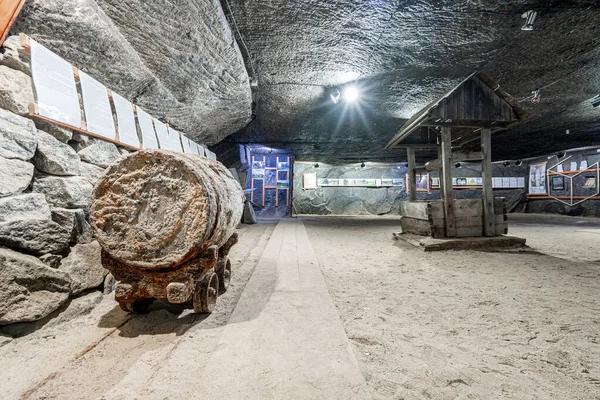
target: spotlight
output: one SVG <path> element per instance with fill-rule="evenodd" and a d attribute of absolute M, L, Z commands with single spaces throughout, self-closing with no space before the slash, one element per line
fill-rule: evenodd
<path fill-rule="evenodd" d="M 530 31 L 534 29 L 533 25 L 535 20 L 537 16 L 537 12 L 532 10 L 531 10 L 522 14 L 522 18 L 526 19 L 525 25 L 523 25 L 520 29 L 526 31 Z"/>
<path fill-rule="evenodd" d="M 363 162 L 360 164 L 361 168 L 364 168 L 365 167 L 365 163 Z"/>
<path fill-rule="evenodd" d="M 271 154 L 273 151 L 273 149 L 271 148 L 268 149 L 268 154 Z"/>
<path fill-rule="evenodd" d="M 600 104 L 600 95 L 596 95 L 593 99 L 592 97 L 591 103 L 593 107 L 598 107 Z"/>
<path fill-rule="evenodd" d="M 354 86 L 349 86 L 349 87 L 345 89 L 344 96 L 347 101 L 352 102 L 356 101 L 359 95 L 358 89 Z"/>
<path fill-rule="evenodd" d="M 515 163 L 516 166 L 518 166 L 522 165 L 522 161 L 521 160 L 517 160 Z"/>
<path fill-rule="evenodd" d="M 335 105 L 336 104 L 339 102 L 341 95 L 338 89 L 334 89 L 330 94 L 330 96 Z"/>
<path fill-rule="evenodd" d="M 539 90 L 535 90 L 533 91 L 532 92 L 533 96 L 531 100 L 532 103 L 536 104 L 540 102 L 540 92 Z"/>
<path fill-rule="evenodd" d="M 565 134 L 568 135 L 570 134 L 570 130 L 568 129 L 566 129 Z"/>
<path fill-rule="evenodd" d="M 565 156 L 565 152 L 564 151 L 560 151 L 557 155 L 558 158 L 563 158 Z"/>
<path fill-rule="evenodd" d="M 506 167 L 510 166 L 510 162 L 509 161 L 505 161 L 504 160 L 503 165 Z"/>
<path fill-rule="evenodd" d="M 315 163 L 314 166 L 314 168 L 319 168 L 319 164 L 317 163 Z"/>
<path fill-rule="evenodd" d="M 461 168 L 461 164 L 462 163 L 458 162 L 454 164 L 455 168 Z"/>

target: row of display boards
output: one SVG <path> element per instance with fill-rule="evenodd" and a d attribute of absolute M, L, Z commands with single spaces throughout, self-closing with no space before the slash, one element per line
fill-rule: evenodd
<path fill-rule="evenodd" d="M 29 113 L 34 116 L 83 133 L 112 142 L 130 149 L 160 149 L 195 154 L 216 160 L 216 155 L 203 146 L 195 142 L 161 121 L 153 117 L 141 108 L 133 104 L 123 97 L 107 88 L 89 75 L 73 66 L 65 60 L 26 35 L 20 34 L 21 45 L 31 53 L 31 68 L 37 103 L 30 105 Z M 83 105 L 83 118 L 80 105 L 77 82 L 80 86 Z M 141 142 L 138 136 L 138 127 L 141 134 Z M 116 116 L 116 124 L 113 115 L 113 109 Z"/>

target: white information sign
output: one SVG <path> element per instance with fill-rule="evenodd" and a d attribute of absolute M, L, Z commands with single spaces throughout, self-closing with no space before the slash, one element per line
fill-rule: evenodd
<path fill-rule="evenodd" d="M 81 113 L 72 65 L 60 57 L 44 47 L 31 38 L 30 40 L 31 52 L 31 65 L 32 75 L 36 93 L 38 110 L 39 114 L 43 116 L 78 128 L 81 127 Z"/>
<path fill-rule="evenodd" d="M 193 141 L 183 135 L 181 135 L 181 140 L 183 145 L 183 149 L 185 153 L 192 154 L 199 154 L 199 152 L 198 145 Z"/>
<path fill-rule="evenodd" d="M 87 129 L 89 132 L 97 134 L 112 140 L 116 139 L 115 123 L 113 117 L 109 101 L 108 93 L 106 87 L 84 72 L 79 72 L 84 109 L 86 118 Z"/>
<path fill-rule="evenodd" d="M 205 149 L 206 157 L 213 160 L 217 160 L 216 154 L 213 152 L 207 149 Z"/>
<path fill-rule="evenodd" d="M 167 145 L 166 149 L 177 152 L 183 152 L 182 146 L 181 143 L 179 136 L 179 132 L 170 127 L 168 127 L 167 132 Z"/>
<path fill-rule="evenodd" d="M 202 157 L 206 157 L 205 148 L 205 147 L 199 144 L 197 145 L 198 147 L 198 154 Z"/>
<path fill-rule="evenodd" d="M 138 148 L 140 145 L 135 122 L 135 116 L 134 116 L 132 103 L 116 93 L 113 92 L 113 103 L 114 103 L 117 116 L 119 138 L 119 142 Z"/>
<path fill-rule="evenodd" d="M 151 116 L 139 107 L 137 107 L 137 112 L 138 120 L 140 127 L 142 135 L 142 144 L 144 149 L 158 149 L 159 147 L 154 128 Z"/>
<path fill-rule="evenodd" d="M 160 148 L 161 149 L 169 150 L 168 138 L 167 127 L 165 124 L 160 121 L 156 119 L 154 119 L 154 125 L 156 133 Z"/>

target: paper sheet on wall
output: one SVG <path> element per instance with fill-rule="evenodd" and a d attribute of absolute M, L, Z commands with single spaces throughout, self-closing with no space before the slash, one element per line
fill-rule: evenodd
<path fill-rule="evenodd" d="M 119 142 L 138 148 L 140 145 L 135 122 L 135 116 L 134 116 L 132 103 L 116 93 L 113 92 L 113 103 L 114 103 L 117 116 L 119 138 Z"/>
<path fill-rule="evenodd" d="M 181 153 L 183 151 L 180 139 L 180 135 L 179 132 L 170 127 L 168 127 L 167 132 L 168 139 L 167 145 L 169 150 Z"/>
<path fill-rule="evenodd" d="M 216 154 L 213 152 L 207 149 L 205 149 L 206 157 L 213 160 L 217 160 Z"/>
<path fill-rule="evenodd" d="M 160 121 L 156 119 L 154 119 L 154 125 L 156 133 L 157 138 L 159 143 L 160 149 L 169 150 L 169 145 L 170 147 L 167 130 L 167 126 L 163 123 Z"/>
<path fill-rule="evenodd" d="M 31 50 L 31 65 L 32 75 L 36 93 L 38 111 L 40 115 L 76 127 L 81 127 L 81 113 L 77 91 L 73 72 L 72 65 L 32 39 L 30 40 Z"/>
<path fill-rule="evenodd" d="M 198 147 L 198 154 L 202 157 L 206 157 L 205 151 L 205 147 L 199 144 L 197 145 Z"/>
<path fill-rule="evenodd" d="M 184 153 L 193 154 L 198 154 L 198 145 L 194 142 L 182 134 L 181 137 L 183 148 Z"/>
<path fill-rule="evenodd" d="M 498 177 L 493 177 L 492 180 L 493 184 L 493 188 L 502 188 L 502 178 Z"/>
<path fill-rule="evenodd" d="M 115 123 L 113 118 L 106 87 L 81 70 L 79 74 L 80 79 L 85 116 L 88 131 L 102 136 L 112 140 L 116 139 Z"/>
<path fill-rule="evenodd" d="M 159 147 L 156 137 L 154 127 L 152 122 L 152 118 L 149 114 L 144 111 L 139 107 L 137 107 L 137 112 L 138 120 L 140 127 L 142 135 L 142 144 L 144 149 L 158 149 Z"/>
<path fill-rule="evenodd" d="M 519 188 L 524 188 L 525 186 L 525 179 L 524 177 L 521 177 L 517 178 L 517 183 Z"/>

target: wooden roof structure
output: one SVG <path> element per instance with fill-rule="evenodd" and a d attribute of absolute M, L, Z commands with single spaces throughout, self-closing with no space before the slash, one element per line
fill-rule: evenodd
<path fill-rule="evenodd" d="M 500 88 L 501 87 L 483 72 L 475 72 L 446 94 L 431 103 L 410 118 L 386 146 L 388 149 L 392 148 L 413 147 L 430 148 L 437 144 L 437 130 L 442 127 L 452 127 L 452 147 L 459 147 L 478 138 L 482 128 L 490 128 L 492 132 L 505 129 L 511 125 L 530 116 L 519 104 L 517 100 Z"/>

